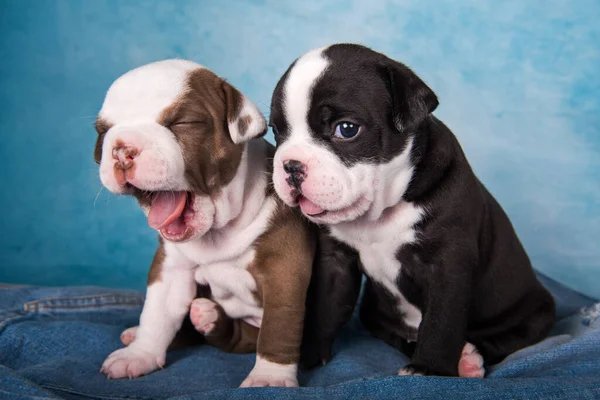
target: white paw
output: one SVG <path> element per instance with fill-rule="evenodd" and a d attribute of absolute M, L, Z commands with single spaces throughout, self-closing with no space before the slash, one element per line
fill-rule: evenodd
<path fill-rule="evenodd" d="M 134 326 L 127 329 L 122 332 L 120 336 L 121 341 L 125 346 L 129 346 L 135 339 L 138 326 Z"/>
<path fill-rule="evenodd" d="M 110 354 L 104 362 L 100 371 L 106 375 L 110 379 L 116 379 L 128 377 L 129 379 L 136 378 L 149 373 L 164 366 L 165 362 L 165 354 L 159 355 L 141 349 L 132 344 L 131 346 L 117 350 Z"/>
<path fill-rule="evenodd" d="M 190 310 L 190 319 L 196 330 L 202 334 L 206 335 L 211 333 L 214 328 L 219 316 L 216 303 L 206 298 L 197 298 L 192 302 Z"/>
<path fill-rule="evenodd" d="M 483 358 L 479 353 L 477 349 L 474 345 L 470 343 L 466 343 L 462 351 L 461 357 L 459 363 L 458 369 L 459 373 L 459 377 L 476 378 L 483 378 L 485 374 L 485 370 L 483 366 L 484 362 Z"/>
<path fill-rule="evenodd" d="M 279 364 L 263 359 L 257 355 L 257 360 L 253 369 L 245 380 L 241 383 L 240 388 L 251 387 L 263 387 L 267 386 L 288 387 L 298 387 L 297 374 L 297 364 Z"/>

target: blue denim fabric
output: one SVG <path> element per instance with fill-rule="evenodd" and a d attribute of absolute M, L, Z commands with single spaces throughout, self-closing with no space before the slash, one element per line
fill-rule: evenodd
<path fill-rule="evenodd" d="M 141 292 L 87 287 L 46 288 L 34 287 L 0 287 L 0 399 L 55 399 L 59 398 L 76 399 L 86 398 L 107 399 L 155 399 L 160 398 L 183 399 L 313 398 L 346 399 L 351 398 L 444 399 L 600 399 L 600 328 L 599 307 L 593 308 L 594 300 L 578 294 L 542 277 L 557 299 L 559 321 L 550 338 L 535 346 L 520 351 L 490 369 L 487 379 L 472 379 L 429 377 L 396 377 L 396 371 L 409 361 L 402 354 L 369 335 L 355 318 L 345 329 L 335 347 L 335 357 L 328 366 L 301 373 L 299 379 L 302 388 L 262 388 L 236 389 L 254 364 L 254 356 L 227 354 L 206 345 L 169 352 L 165 369 L 135 380 L 107 380 L 99 371 L 101 363 L 110 352 L 121 346 L 119 336 L 123 329 L 137 323 L 143 300 Z M 587 305 L 587 312 L 580 312 Z"/>

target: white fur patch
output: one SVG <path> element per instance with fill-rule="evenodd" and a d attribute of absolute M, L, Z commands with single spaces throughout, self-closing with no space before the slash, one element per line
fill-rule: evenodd
<path fill-rule="evenodd" d="M 134 69 L 121 76 L 112 84 L 107 93 L 99 116 L 114 124 L 118 124 L 127 121 L 156 121 L 166 107 L 172 105 L 187 88 L 187 81 L 189 73 L 196 69 L 205 67 L 191 61 L 174 59 L 151 63 Z"/>
<path fill-rule="evenodd" d="M 399 310 L 404 314 L 404 322 L 409 326 L 418 328 L 422 318 L 422 312 L 407 300 L 399 290 L 396 282 L 402 266 L 395 256 L 399 248 L 404 245 L 415 242 L 417 238 L 413 227 L 423 217 L 423 211 L 420 207 L 416 207 L 412 203 L 400 202 L 399 204 L 386 210 L 379 220 L 373 221 L 364 220 L 348 222 L 331 226 L 331 234 L 337 239 L 350 245 L 359 252 L 361 262 L 366 274 L 372 279 L 380 284 L 397 299 Z"/>
<path fill-rule="evenodd" d="M 252 262 L 254 258 L 254 250 L 249 250 L 239 257 L 223 262 L 219 262 L 198 266 L 195 273 L 196 281 L 201 284 L 205 284 L 209 285 L 211 289 L 212 299 L 221 306 L 227 315 L 235 319 L 243 319 L 255 326 L 260 327 L 262 321 L 263 309 L 261 305 L 256 301 L 255 294 L 257 290 L 257 286 L 254 278 L 246 269 Z"/>
<path fill-rule="evenodd" d="M 268 386 L 291 387 L 298 387 L 297 374 L 297 364 L 278 364 L 264 359 L 257 355 L 255 366 L 247 377 L 240 386 L 241 388 L 248 387 L 261 387 Z"/>
<path fill-rule="evenodd" d="M 290 73 L 285 84 L 284 95 L 285 102 L 284 105 L 285 115 L 291 130 L 290 140 L 300 139 L 307 140 L 311 140 L 309 133 L 310 129 L 308 125 L 307 117 L 310 105 L 312 87 L 317 79 L 321 76 L 328 66 L 329 62 L 322 54 L 326 47 L 313 50 L 301 57 L 296 63 Z"/>

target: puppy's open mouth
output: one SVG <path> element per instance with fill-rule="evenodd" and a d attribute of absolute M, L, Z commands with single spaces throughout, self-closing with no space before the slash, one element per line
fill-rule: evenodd
<path fill-rule="evenodd" d="M 149 192 L 150 200 L 150 209 L 148 215 L 148 224 L 154 229 L 160 232 L 165 239 L 172 241 L 184 241 L 192 230 L 190 224 L 193 220 L 194 216 L 193 203 L 194 205 L 194 194 L 186 191 L 157 191 L 155 192 Z"/>

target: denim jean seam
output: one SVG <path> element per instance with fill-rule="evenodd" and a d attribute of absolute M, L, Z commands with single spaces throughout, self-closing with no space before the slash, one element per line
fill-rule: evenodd
<path fill-rule="evenodd" d="M 85 396 L 91 398 L 110 400 L 151 400 L 155 399 L 154 397 L 138 396 L 118 396 L 95 394 L 91 394 L 87 392 L 77 390 L 73 388 L 65 387 L 57 385 L 47 384 L 40 384 L 41 387 L 46 389 L 58 391 L 68 393 Z"/>
<path fill-rule="evenodd" d="M 26 317 L 26 314 L 12 313 L 13 314 L 8 314 L 4 316 L 0 319 L 0 332 L 1 332 L 9 325 L 11 321 L 18 320 L 22 318 Z"/>
<path fill-rule="evenodd" d="M 23 316 L 22 314 L 14 313 L 10 314 L 8 314 L 0 318 L 0 326 L 4 325 L 4 324 L 13 319 L 18 318 Z"/>
<path fill-rule="evenodd" d="M 109 308 L 114 307 L 133 309 L 143 306 L 144 297 L 137 295 L 117 295 L 108 293 L 98 295 L 67 297 L 52 297 L 40 299 L 24 303 L 21 310 L 4 311 L 0 315 L 0 333 L 10 323 L 23 318 L 26 318 L 39 312 L 57 310 L 85 310 L 96 309 L 99 311 L 103 311 Z M 92 301 L 100 299 L 110 299 L 110 302 L 87 304 L 67 304 L 67 302 L 88 301 Z"/>
<path fill-rule="evenodd" d="M 78 309 L 91 309 L 96 308 L 101 309 L 105 307 L 119 306 L 124 307 L 131 308 L 135 308 L 139 307 L 144 304 L 142 302 L 138 303 L 127 303 L 115 302 L 113 303 L 106 303 L 94 305 L 76 305 L 68 306 L 70 305 L 50 306 L 44 305 L 36 306 L 32 308 L 27 308 L 26 306 L 26 311 L 31 312 L 36 312 L 46 310 L 58 310 L 63 309 L 67 310 Z"/>
<path fill-rule="evenodd" d="M 56 298 L 46 298 L 24 303 L 24 308 L 26 312 L 35 312 L 46 309 L 61 309 L 94 308 L 101 308 L 105 306 L 139 306 L 143 304 L 143 296 L 134 295 L 124 296 L 107 293 L 103 294 L 88 296 L 62 297 Z M 79 301 L 100 299 L 112 297 L 116 300 L 108 303 L 92 304 L 64 304 L 67 302 L 75 302 Z"/>

